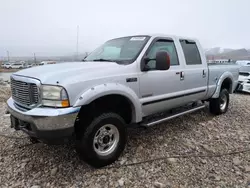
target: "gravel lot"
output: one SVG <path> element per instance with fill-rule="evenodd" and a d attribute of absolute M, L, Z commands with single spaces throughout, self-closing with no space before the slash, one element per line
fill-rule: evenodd
<path fill-rule="evenodd" d="M 229 110 L 225 115 L 215 117 L 209 114 L 207 109 L 169 121 L 167 123 L 146 129 L 138 128 L 129 130 L 129 141 L 126 149 L 118 161 L 114 164 L 106 168 L 98 169 L 94 169 L 79 160 L 72 144 L 61 146 L 48 146 L 41 143 L 32 145 L 23 133 L 14 131 L 9 128 L 10 124 L 8 115 L 5 115 L 6 107 L 4 101 L 6 97 L 2 92 L 7 88 L 1 88 L 0 102 L 0 187 L 65 187 L 247 187 L 250 182 L 250 152 L 229 153 L 231 152 L 249 150 L 250 134 L 250 95 L 238 94 L 231 95 L 231 100 Z M 11 137 L 4 137 L 3 134 Z M 8 91 L 4 91 L 8 96 Z M 138 164 L 133 163 L 143 162 Z"/>

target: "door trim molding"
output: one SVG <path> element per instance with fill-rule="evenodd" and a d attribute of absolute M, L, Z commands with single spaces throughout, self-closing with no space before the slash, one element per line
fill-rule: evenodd
<path fill-rule="evenodd" d="M 205 92 L 206 90 L 205 89 L 197 91 L 184 94 L 174 96 L 160 99 L 150 101 L 142 103 L 143 107 L 144 106 L 151 104 L 160 102 L 169 100 L 182 97 L 196 94 Z"/>

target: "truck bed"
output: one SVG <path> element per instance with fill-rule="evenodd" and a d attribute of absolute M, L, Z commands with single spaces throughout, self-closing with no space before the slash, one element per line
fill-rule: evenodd
<path fill-rule="evenodd" d="M 208 83 L 209 91 L 208 96 L 213 94 L 215 92 L 217 83 L 218 83 L 219 79 L 222 75 L 223 73 L 228 72 L 229 72 L 233 74 L 233 80 L 238 80 L 239 72 L 239 65 L 232 63 L 212 63 L 208 64 L 208 71 L 209 75 Z M 234 82 L 233 84 L 233 88 L 237 87 L 236 86 Z"/>
<path fill-rule="evenodd" d="M 238 65 L 234 63 L 208 63 L 208 66 L 212 65 L 210 66 L 217 65 Z"/>

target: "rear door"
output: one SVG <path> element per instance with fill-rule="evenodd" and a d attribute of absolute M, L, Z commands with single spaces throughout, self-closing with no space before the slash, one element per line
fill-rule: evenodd
<path fill-rule="evenodd" d="M 185 67 L 183 71 L 183 84 L 184 82 L 183 88 L 186 92 L 186 99 L 191 102 L 192 101 L 196 101 L 202 99 L 206 96 L 207 91 L 208 75 L 208 69 L 206 61 L 202 51 L 201 48 L 200 44 L 192 40 L 180 39 L 180 42 L 182 49 L 185 61 Z"/>

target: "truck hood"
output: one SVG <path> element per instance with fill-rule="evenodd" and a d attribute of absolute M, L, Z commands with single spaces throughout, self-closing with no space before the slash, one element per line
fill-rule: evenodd
<path fill-rule="evenodd" d="M 15 73 L 13 74 L 16 75 L 28 77 L 35 78 L 40 80 L 42 84 L 57 84 L 62 85 L 67 83 L 65 82 L 72 82 L 72 78 L 76 81 L 78 80 L 77 79 L 82 81 L 85 80 L 89 80 L 95 78 L 100 78 L 110 76 L 114 74 L 118 74 L 121 73 L 120 69 L 124 69 L 125 65 L 120 65 L 114 62 L 71 62 L 67 63 L 62 63 L 50 65 L 46 65 L 40 66 L 35 67 L 22 70 Z"/>

